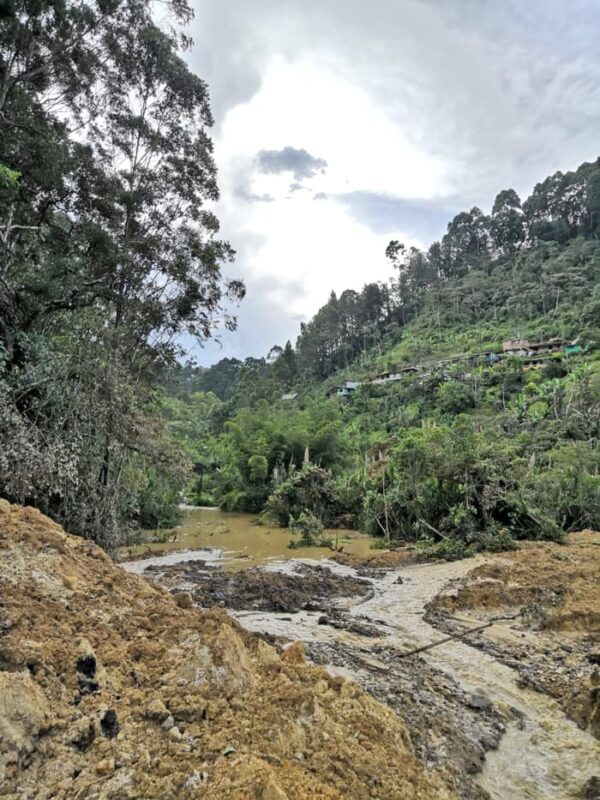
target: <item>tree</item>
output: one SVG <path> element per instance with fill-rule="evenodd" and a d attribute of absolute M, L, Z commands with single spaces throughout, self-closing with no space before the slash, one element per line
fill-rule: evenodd
<path fill-rule="evenodd" d="M 221 313 L 222 296 L 242 297 L 241 283 L 223 280 L 220 268 L 234 256 L 228 244 L 218 239 L 218 221 L 205 205 L 218 197 L 211 143 L 207 131 L 212 122 L 205 83 L 188 69 L 180 54 L 190 40 L 176 29 L 190 21 L 191 11 L 186 0 L 166 2 L 173 28 L 157 26 L 150 5 L 140 0 L 100 0 L 42 3 L 24 0 L 3 4 L 0 25 L 0 201 L 0 320 L 1 384 L 10 417 L 37 458 L 21 462 L 19 482 L 7 471 L 0 471 L 0 493 L 39 505 L 73 529 L 113 542 L 124 519 L 136 516 L 136 478 L 133 464 L 158 458 L 144 440 L 152 413 L 147 400 L 162 370 L 177 353 L 173 340 L 183 329 L 200 338 L 208 336 Z M 53 481 L 44 480 L 36 465 L 41 460 L 52 468 Z"/>
<path fill-rule="evenodd" d="M 499 193 L 495 199 L 492 211 L 491 234 L 494 247 L 499 255 L 511 254 L 522 244 L 525 234 L 525 227 L 520 198 L 514 190 L 508 189 Z"/>

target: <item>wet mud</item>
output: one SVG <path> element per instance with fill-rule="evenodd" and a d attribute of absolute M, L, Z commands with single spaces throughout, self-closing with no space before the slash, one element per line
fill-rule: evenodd
<path fill-rule="evenodd" d="M 303 559 L 272 563 L 239 582 L 242 599 L 236 597 L 237 588 L 215 572 L 202 578 L 218 588 L 216 594 L 195 594 L 194 582 L 184 570 L 154 571 L 153 579 L 162 581 L 192 604 L 205 604 L 216 597 L 245 628 L 259 634 L 284 651 L 292 642 L 302 642 L 309 659 L 335 675 L 351 678 L 407 725 L 416 756 L 427 769 L 434 769 L 462 800 L 543 800 L 593 797 L 599 772 L 600 748 L 594 737 L 594 712 L 588 708 L 576 724 L 565 716 L 567 688 L 577 687 L 585 657 L 587 674 L 594 674 L 596 651 L 588 626 L 594 615 L 594 601 L 587 598 L 598 572 L 576 565 L 579 560 L 569 549 L 559 551 L 564 573 L 557 585 L 555 556 L 545 565 L 543 551 L 537 578 L 524 585 L 538 556 L 534 546 L 525 549 L 523 565 L 501 556 L 446 563 L 421 563 L 411 548 L 359 558 L 343 556 L 317 563 Z M 552 647 L 546 638 L 536 651 L 518 619 L 523 608 L 530 627 L 562 628 Z M 301 601 L 280 606 L 279 592 L 287 592 Z M 504 562 L 509 574 L 502 587 L 496 572 Z M 519 646 L 518 653 L 498 643 L 515 640 Z M 351 580 L 363 582 L 360 593 L 353 594 Z M 496 620 L 482 632 L 469 632 L 491 620 Z M 473 579 L 485 589 L 474 594 Z M 475 597 L 484 598 L 475 614 Z M 520 571 L 523 581 L 512 580 Z M 555 670 L 546 669 L 554 658 Z M 573 619 L 578 632 L 573 640 Z"/>

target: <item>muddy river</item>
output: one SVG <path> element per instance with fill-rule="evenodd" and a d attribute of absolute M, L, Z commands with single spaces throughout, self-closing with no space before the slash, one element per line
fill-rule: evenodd
<path fill-rule="evenodd" d="M 455 640 L 420 654 L 428 666 L 450 677 L 463 692 L 483 694 L 504 715 L 505 729 L 497 747 L 487 752 L 483 766 L 473 780 L 495 800 L 537 800 L 579 798 L 587 780 L 600 772 L 600 747 L 598 741 L 567 719 L 554 700 L 545 695 L 517 686 L 516 671 L 498 662 L 492 655 Z M 383 643 L 387 653 L 401 654 L 445 637 L 424 620 L 425 607 L 450 579 L 461 577 L 477 564 L 475 558 L 459 562 L 408 566 L 370 575 L 371 590 L 367 598 L 337 599 L 336 604 L 345 614 L 367 621 L 381 632 L 381 638 L 366 638 L 322 624 L 320 612 L 303 610 L 292 614 L 247 610 L 232 612 L 247 629 L 305 642 L 309 656 L 313 646 L 335 654 L 337 648 L 357 648 L 366 654 L 361 667 L 324 662 L 333 671 L 353 678 L 372 691 L 374 676 L 368 667 L 370 653 Z M 287 549 L 290 534 L 285 531 L 256 527 L 246 515 L 225 515 L 212 511 L 195 511 L 190 513 L 175 542 L 151 546 L 158 551 L 149 558 L 123 565 L 130 571 L 141 572 L 150 564 L 157 566 L 200 558 L 233 570 L 259 565 L 268 570 L 294 574 L 304 566 L 319 562 L 338 575 L 356 576 L 355 570 L 327 559 L 331 552 L 312 548 L 302 551 Z M 364 555 L 371 553 L 369 539 L 342 531 L 344 549 Z M 383 676 L 383 666 L 374 657 L 372 667 Z"/>
<path fill-rule="evenodd" d="M 320 560 L 332 554 L 330 548 L 304 547 L 291 549 L 287 546 L 295 537 L 288 530 L 273 526 L 258 525 L 256 516 L 239 513 L 228 513 L 209 508 L 198 508 L 186 512 L 183 524 L 162 542 L 143 542 L 138 545 L 121 549 L 122 556 L 139 558 L 143 554 L 144 559 L 132 565 L 132 571 L 141 572 L 149 564 L 171 564 L 199 558 L 228 570 L 238 570 L 267 564 L 272 561 L 305 558 Z M 346 552 L 362 556 L 372 553 L 373 538 L 350 530 L 325 530 L 323 535 L 329 538 Z M 147 538 L 152 538 L 152 533 L 148 533 Z"/>

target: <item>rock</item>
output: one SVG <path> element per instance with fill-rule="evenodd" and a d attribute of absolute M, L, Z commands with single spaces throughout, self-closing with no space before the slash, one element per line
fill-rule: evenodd
<path fill-rule="evenodd" d="M 403 579 L 401 575 L 399 575 L 394 582 L 396 584 L 402 585 L 404 583 Z"/>
<path fill-rule="evenodd" d="M 147 706 L 145 714 L 146 718 L 150 719 L 161 724 L 169 717 L 170 713 L 163 701 L 158 698 L 154 698 Z"/>
<path fill-rule="evenodd" d="M 582 800 L 600 800 L 600 777 L 594 776 L 588 780 L 583 789 L 581 795 Z"/>
<path fill-rule="evenodd" d="M 203 784 L 208 780 L 208 774 L 206 771 L 200 772 L 194 770 L 186 779 L 184 783 L 184 788 L 197 788 Z"/>
<path fill-rule="evenodd" d="M 107 738 L 112 738 L 116 736 L 120 729 L 116 712 L 112 709 L 108 709 L 104 714 L 100 722 L 102 734 Z"/>
<path fill-rule="evenodd" d="M 168 734 L 172 739 L 177 740 L 181 740 L 183 736 L 183 735 L 177 726 L 173 726 L 168 730 Z"/>
<path fill-rule="evenodd" d="M 492 702 L 482 691 L 477 691 L 470 694 L 467 699 L 467 705 L 471 708 L 478 710 L 481 710 L 489 708 L 492 706 Z"/>
<path fill-rule="evenodd" d="M 2 780 L 2 762 L 19 764 L 34 748 L 37 737 L 49 727 L 49 710 L 46 698 L 40 687 L 33 680 L 28 672 L 0 672 L 0 784 Z"/>
<path fill-rule="evenodd" d="M 222 752 L 221 755 L 226 756 L 233 754 L 237 752 L 235 748 L 231 746 L 227 746 Z"/>
<path fill-rule="evenodd" d="M 592 652 L 587 655 L 587 659 L 590 664 L 595 665 L 600 665 L 600 652 Z"/>
<path fill-rule="evenodd" d="M 179 592 L 175 594 L 175 601 L 178 607 L 182 609 L 191 609 L 194 605 L 192 597 L 190 593 L 186 592 Z"/>
<path fill-rule="evenodd" d="M 96 764 L 95 770 L 97 774 L 101 776 L 105 776 L 109 775 L 113 773 L 115 769 L 115 762 L 113 758 L 108 758 L 100 761 Z"/>
<path fill-rule="evenodd" d="M 303 643 L 296 641 L 286 649 L 282 656 L 282 661 L 291 664 L 301 664 L 305 663 L 304 650 Z"/>
<path fill-rule="evenodd" d="M 261 795 L 261 800 L 288 800 L 288 796 L 275 781 L 272 777 L 265 786 Z"/>
<path fill-rule="evenodd" d="M 88 640 L 82 639 L 78 647 L 78 653 L 75 667 L 78 675 L 78 681 L 79 689 L 81 694 L 94 694 L 100 692 L 100 685 L 97 679 L 97 661 L 96 656 Z"/>
<path fill-rule="evenodd" d="M 71 742 L 80 752 L 85 752 L 94 741 L 97 733 L 96 724 L 94 720 L 89 717 L 84 717 L 76 722 L 71 731 Z"/>
<path fill-rule="evenodd" d="M 174 719 L 172 715 L 169 715 L 162 723 L 162 727 L 164 731 L 169 731 L 173 728 L 175 724 Z"/>

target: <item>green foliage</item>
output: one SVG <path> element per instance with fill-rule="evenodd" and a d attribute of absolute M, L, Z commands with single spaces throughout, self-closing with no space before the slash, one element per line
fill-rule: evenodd
<path fill-rule="evenodd" d="M 138 520 L 141 527 L 147 529 L 152 528 L 156 529 L 173 527 L 180 521 L 181 515 L 179 508 L 180 497 L 179 487 L 151 466 L 146 470 L 145 475 L 144 487 L 139 494 L 139 513 Z"/>
<path fill-rule="evenodd" d="M 292 472 L 289 478 L 278 485 L 269 498 L 266 507 L 268 512 L 278 519 L 280 524 L 284 526 L 290 526 L 290 520 L 297 518 L 304 512 L 308 512 L 317 518 L 323 523 L 327 524 L 335 513 L 338 502 L 338 495 L 334 480 L 330 472 L 311 464 L 305 464 L 301 470 Z"/>
<path fill-rule="evenodd" d="M 439 408 L 444 413 L 455 415 L 460 414 L 476 406 L 476 400 L 475 395 L 470 386 L 458 381 L 451 381 L 440 386 L 437 393 Z"/>
<path fill-rule="evenodd" d="M 420 553 L 427 558 L 432 559 L 440 559 L 448 561 L 458 560 L 473 555 L 474 548 L 465 544 L 463 540 L 456 538 L 450 538 L 437 541 L 433 538 L 429 536 L 423 536 L 417 542 L 417 546 Z"/>
<path fill-rule="evenodd" d="M 156 395 L 165 365 L 173 365 L 178 350 L 172 344 L 183 331 L 206 339 L 217 319 L 233 324 L 220 310 L 223 298 L 243 295 L 241 283 L 222 279 L 221 266 L 233 258 L 230 246 L 218 238 L 218 222 L 209 207 L 218 195 L 212 145 L 206 131 L 212 122 L 206 83 L 188 69 L 183 58 L 191 9 L 186 0 L 166 0 L 158 17 L 144 0 L 91 0 L 85 3 L 63 0 L 57 3 L 3 3 L 0 30 L 0 458 L 0 496 L 38 506 L 68 528 L 112 548 L 138 524 L 162 524 L 173 519 L 180 492 L 190 475 L 189 460 L 198 461 L 207 453 L 182 452 L 166 433 Z"/>
<path fill-rule="evenodd" d="M 274 347 L 266 359 L 241 365 L 231 396 L 212 416 L 212 432 L 205 441 L 216 465 L 214 472 L 215 497 L 232 508 L 266 508 L 283 525 L 308 510 L 328 525 L 360 528 L 389 542 L 412 540 L 433 557 L 459 557 L 477 550 L 508 550 L 519 537 L 560 539 L 568 529 L 599 526 L 598 445 L 600 438 L 600 289 L 600 243 L 598 239 L 599 161 L 541 183 L 523 204 L 513 190 L 500 191 L 488 216 L 476 207 L 452 219 L 446 235 L 425 253 L 392 241 L 386 251 L 395 274 L 387 284 L 367 284 L 363 290 L 333 294 L 311 321 L 303 325 L 296 346 Z M 504 340 L 521 337 L 534 341 L 579 339 L 581 353 L 566 355 L 558 345 L 555 353 L 534 363 L 517 356 L 497 360 Z M 363 381 L 347 401 L 325 398 L 325 392 L 348 381 Z M 409 364 L 416 369 L 392 383 L 376 384 L 364 381 L 381 372 L 394 372 Z M 314 487 L 306 477 L 316 466 L 324 471 Z M 299 393 L 294 404 L 280 400 L 291 389 Z"/>
<path fill-rule="evenodd" d="M 299 535 L 299 543 L 297 544 L 292 540 L 289 547 L 300 546 L 310 546 L 321 545 L 322 535 L 324 528 L 322 521 L 316 516 L 308 510 L 303 510 L 296 519 L 290 514 L 288 527 L 293 534 Z"/>
<path fill-rule="evenodd" d="M 6 193 L 15 189 L 18 185 L 21 174 L 16 170 L 10 169 L 0 162 L 0 193 Z"/>

